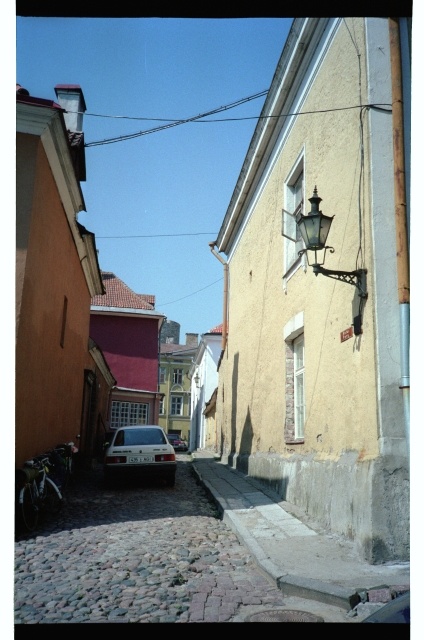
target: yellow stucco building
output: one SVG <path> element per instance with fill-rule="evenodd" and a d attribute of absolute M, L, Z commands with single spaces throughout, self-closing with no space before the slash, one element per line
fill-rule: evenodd
<path fill-rule="evenodd" d="M 409 559 L 409 306 L 408 247 L 409 206 L 399 209 L 399 201 L 409 202 L 410 89 L 410 20 L 381 18 L 295 18 L 285 45 L 228 208 L 214 246 L 228 267 L 228 316 L 223 321 L 227 331 L 219 365 L 219 384 L 216 400 L 216 420 L 222 433 L 221 453 L 228 463 L 272 486 L 284 499 L 302 508 L 330 531 L 353 538 L 361 555 L 370 563 Z M 314 253 L 306 250 L 297 221 L 314 207 L 333 220 L 325 251 L 318 253 L 330 277 L 313 272 Z M 396 91 L 402 91 L 403 112 L 399 114 Z M 406 176 L 403 193 L 399 192 L 399 174 Z M 402 232 L 405 241 L 400 249 L 397 240 Z M 404 142 L 399 152 L 400 133 Z"/>
<path fill-rule="evenodd" d="M 177 342 L 172 342 L 175 338 L 160 343 L 159 364 L 159 390 L 162 395 L 159 412 L 159 425 L 168 433 L 179 434 L 188 444 L 190 437 L 191 399 L 191 384 L 188 375 L 198 344 L 198 334 L 186 334 L 186 344 L 178 344 L 179 333 L 176 338 Z M 178 326 L 179 331 L 179 324 L 167 321 L 165 325 L 165 331 L 169 324 Z"/>

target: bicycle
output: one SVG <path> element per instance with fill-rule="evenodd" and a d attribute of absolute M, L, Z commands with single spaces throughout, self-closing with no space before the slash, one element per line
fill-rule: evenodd
<path fill-rule="evenodd" d="M 52 464 L 48 455 L 44 454 L 43 455 L 25 462 L 24 467 L 17 472 L 18 508 L 18 515 L 25 528 L 29 531 L 34 531 L 38 524 L 41 511 L 45 510 L 53 514 L 58 513 L 62 506 L 63 498 L 60 489 L 54 481 L 49 475 Z"/>
<path fill-rule="evenodd" d="M 78 449 L 73 442 L 69 442 L 65 443 L 59 444 L 51 451 L 51 458 L 58 472 L 60 481 L 59 485 L 61 489 L 65 490 L 69 484 L 71 480 L 73 472 L 73 457 L 78 451 Z"/>

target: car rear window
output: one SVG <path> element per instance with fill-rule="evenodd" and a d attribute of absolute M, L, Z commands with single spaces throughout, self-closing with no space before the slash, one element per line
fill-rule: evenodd
<path fill-rule="evenodd" d="M 167 444 L 163 433 L 160 430 L 147 428 L 145 428 L 126 430 L 121 430 L 117 432 L 114 443 L 114 446 L 119 446 L 126 445 L 124 446 L 137 445 L 152 445 Z"/>

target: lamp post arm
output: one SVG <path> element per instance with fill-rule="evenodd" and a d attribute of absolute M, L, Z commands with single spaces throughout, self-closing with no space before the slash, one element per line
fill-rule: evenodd
<path fill-rule="evenodd" d="M 358 289 L 360 298 L 367 298 L 368 295 L 366 285 L 366 277 L 367 269 L 359 269 L 351 272 L 327 269 L 318 264 L 311 265 L 316 276 L 320 274 L 355 286 Z"/>

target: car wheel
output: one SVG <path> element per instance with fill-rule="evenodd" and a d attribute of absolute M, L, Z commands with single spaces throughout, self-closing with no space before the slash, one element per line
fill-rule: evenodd
<path fill-rule="evenodd" d="M 176 486 L 175 485 L 175 474 L 168 476 L 165 478 L 165 482 L 167 486 L 172 487 Z"/>

